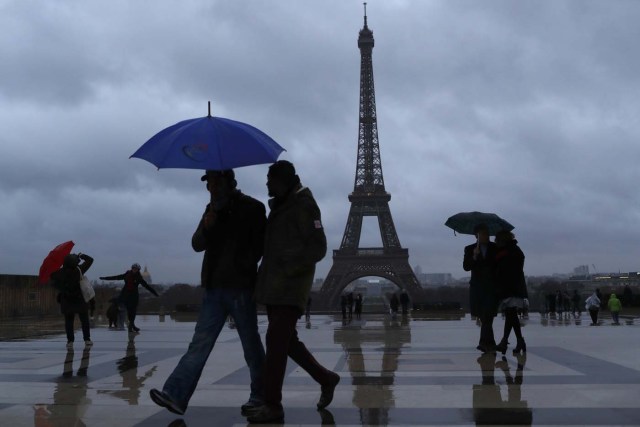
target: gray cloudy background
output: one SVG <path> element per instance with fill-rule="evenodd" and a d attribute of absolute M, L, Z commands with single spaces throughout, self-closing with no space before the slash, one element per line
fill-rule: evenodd
<path fill-rule="evenodd" d="M 198 282 L 202 256 L 191 251 L 190 237 L 209 198 L 196 170 L 160 170 L 145 161 L 127 158 L 154 133 L 178 121 L 206 115 L 206 102 L 211 99 L 213 115 L 244 121 L 264 130 L 288 150 L 281 158 L 294 162 L 304 183 L 312 189 L 321 207 L 330 250 L 339 248 L 349 208 L 347 196 L 353 189 L 357 145 L 360 56 L 356 40 L 363 23 L 362 1 L 329 0 L 229 1 L 0 1 L 0 198 L 0 273 L 35 274 L 50 248 L 68 239 L 96 259 L 89 278 L 121 273 L 134 261 L 148 266 L 155 283 Z M 638 194 L 640 147 L 640 57 L 638 53 L 640 2 L 631 0 L 517 1 L 441 0 L 409 1 L 369 0 L 367 21 L 375 36 L 373 60 L 383 171 L 393 217 L 402 245 L 410 250 L 410 263 L 428 273 L 447 272 L 461 278 L 462 247 L 474 238 L 455 234 L 442 223 L 455 212 L 473 210 L 494 211 L 510 221 L 527 257 L 525 271 L 530 275 L 568 272 L 580 264 L 595 264 L 598 271 L 640 271 L 636 248 L 640 235 Z M 266 165 L 237 169 L 240 189 L 266 203 Z M 366 220 L 361 246 L 378 245 L 381 239 L 374 223 Z M 324 277 L 331 266 L 331 252 L 319 265 L 317 277 Z"/>

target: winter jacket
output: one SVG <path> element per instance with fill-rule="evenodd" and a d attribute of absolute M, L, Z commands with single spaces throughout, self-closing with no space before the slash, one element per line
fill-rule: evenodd
<path fill-rule="evenodd" d="M 501 300 L 511 297 L 528 298 L 525 278 L 523 269 L 524 267 L 525 255 L 518 246 L 516 240 L 511 240 L 503 247 L 498 249 L 496 256 L 495 273 L 495 284 L 497 296 Z"/>
<path fill-rule="evenodd" d="M 64 267 L 51 274 L 51 283 L 54 288 L 59 291 L 59 302 L 61 306 L 61 312 L 64 314 L 81 313 L 88 313 L 89 305 L 84 299 L 80 286 L 81 275 L 80 270 L 84 274 L 89 269 L 93 262 L 93 258 L 85 254 L 79 256 L 84 262 L 76 266 L 70 268 Z"/>
<path fill-rule="evenodd" d="M 271 199 L 269 203 L 271 209 L 267 221 L 264 245 L 264 256 L 259 270 L 255 296 L 258 303 L 269 305 L 285 305 L 298 307 L 302 315 L 313 282 L 316 263 L 325 256 L 327 248 L 326 239 L 321 221 L 321 213 L 309 189 L 298 184 L 283 200 Z"/>
<path fill-rule="evenodd" d="M 192 247 L 197 252 L 204 252 L 201 273 L 201 286 L 208 288 L 223 287 L 227 288 L 254 289 L 257 273 L 257 265 L 262 256 L 264 241 L 264 232 L 266 221 L 266 211 L 264 205 L 257 200 L 243 194 L 239 190 L 235 190 L 231 197 L 227 208 L 216 212 L 215 222 L 206 230 L 204 226 L 204 218 L 211 208 L 208 204 L 198 226 L 192 237 Z"/>
<path fill-rule="evenodd" d="M 621 302 L 614 293 L 609 297 L 608 306 L 609 311 L 614 312 L 620 312 L 621 308 Z"/>
<path fill-rule="evenodd" d="M 125 282 L 118 298 L 123 301 L 137 301 L 139 297 L 138 285 L 142 285 L 150 292 L 156 296 L 158 296 L 158 294 L 143 278 L 140 272 L 138 271 L 134 273 L 132 270 L 127 270 L 124 274 L 100 277 L 101 280 L 124 280 Z"/>
<path fill-rule="evenodd" d="M 481 254 L 478 258 L 474 260 L 473 255 L 476 244 L 469 245 L 464 248 L 463 270 L 467 271 L 471 271 L 470 286 L 470 312 L 472 316 L 495 315 L 497 311 L 498 304 L 494 280 L 495 258 L 497 250 L 494 242 L 488 242 L 485 256 Z"/>

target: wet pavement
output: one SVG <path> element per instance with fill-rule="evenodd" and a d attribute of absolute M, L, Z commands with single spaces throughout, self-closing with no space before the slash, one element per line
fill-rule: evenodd
<path fill-rule="evenodd" d="M 501 353 L 481 356 L 475 348 L 480 328 L 468 317 L 439 320 L 394 319 L 381 315 L 368 315 L 348 323 L 329 315 L 313 315 L 309 324 L 301 320 L 298 326 L 300 336 L 320 362 L 341 375 L 333 403 L 324 411 L 315 411 L 321 388 L 290 360 L 283 390 L 286 426 L 340 425 L 345 426 L 374 425 L 430 426 L 439 425 L 471 426 L 476 425 L 640 425 L 640 321 L 615 326 L 605 317 L 600 326 L 592 326 L 584 314 L 582 321 L 547 319 L 533 313 L 523 329 L 528 349 L 526 356 L 513 356 L 510 348 L 503 359 Z M 64 334 L 25 340 L 0 342 L 0 426 L 80 426 L 157 427 L 246 426 L 239 407 L 247 400 L 249 377 L 236 331 L 225 326 L 186 413 L 182 418 L 155 405 L 148 396 L 150 388 L 160 388 L 188 346 L 194 326 L 192 317 L 140 316 L 141 334 L 110 330 L 100 323 L 92 330 L 93 348 L 85 349 L 77 330 L 75 348 L 67 352 Z M 497 317 L 493 328 L 501 336 L 503 320 Z M 260 316 L 260 331 L 264 338 L 266 319 Z"/>

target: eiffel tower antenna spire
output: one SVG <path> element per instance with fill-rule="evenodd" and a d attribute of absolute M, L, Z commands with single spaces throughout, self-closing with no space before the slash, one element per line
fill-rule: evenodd
<path fill-rule="evenodd" d="M 365 2 L 363 3 L 364 7 L 364 26 L 366 29 L 367 25 L 367 20 L 366 7 L 367 3 Z"/>
<path fill-rule="evenodd" d="M 364 27 L 359 31 L 358 46 L 361 54 L 359 119 L 358 124 L 358 144 L 354 190 L 348 197 L 351 206 L 340 249 L 334 250 L 332 267 L 320 291 L 330 306 L 335 306 L 343 289 L 351 282 L 361 277 L 374 276 L 387 278 L 401 288 L 406 289 L 414 302 L 423 299 L 423 292 L 408 262 L 408 249 L 402 248 L 394 225 L 389 206 L 391 195 L 385 190 L 378 136 L 376 107 L 372 60 L 372 52 L 374 44 L 373 32 L 367 27 L 366 2 L 365 4 Z M 360 248 L 360 241 L 364 216 L 377 216 L 382 243 L 381 248 Z"/>

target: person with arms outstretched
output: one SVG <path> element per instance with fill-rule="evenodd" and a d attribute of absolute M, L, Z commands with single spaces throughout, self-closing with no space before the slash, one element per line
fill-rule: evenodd
<path fill-rule="evenodd" d="M 109 281 L 114 280 L 124 280 L 125 283 L 118 298 L 119 298 L 120 303 L 124 304 L 126 308 L 129 322 L 128 329 L 129 332 L 139 332 L 140 330 L 135 324 L 135 320 L 137 312 L 137 308 L 139 300 L 139 295 L 138 286 L 141 285 L 157 297 L 158 293 L 145 281 L 140 272 L 141 266 L 135 262 L 131 267 L 131 269 L 120 275 L 108 276 L 100 277 L 100 279 Z"/>

